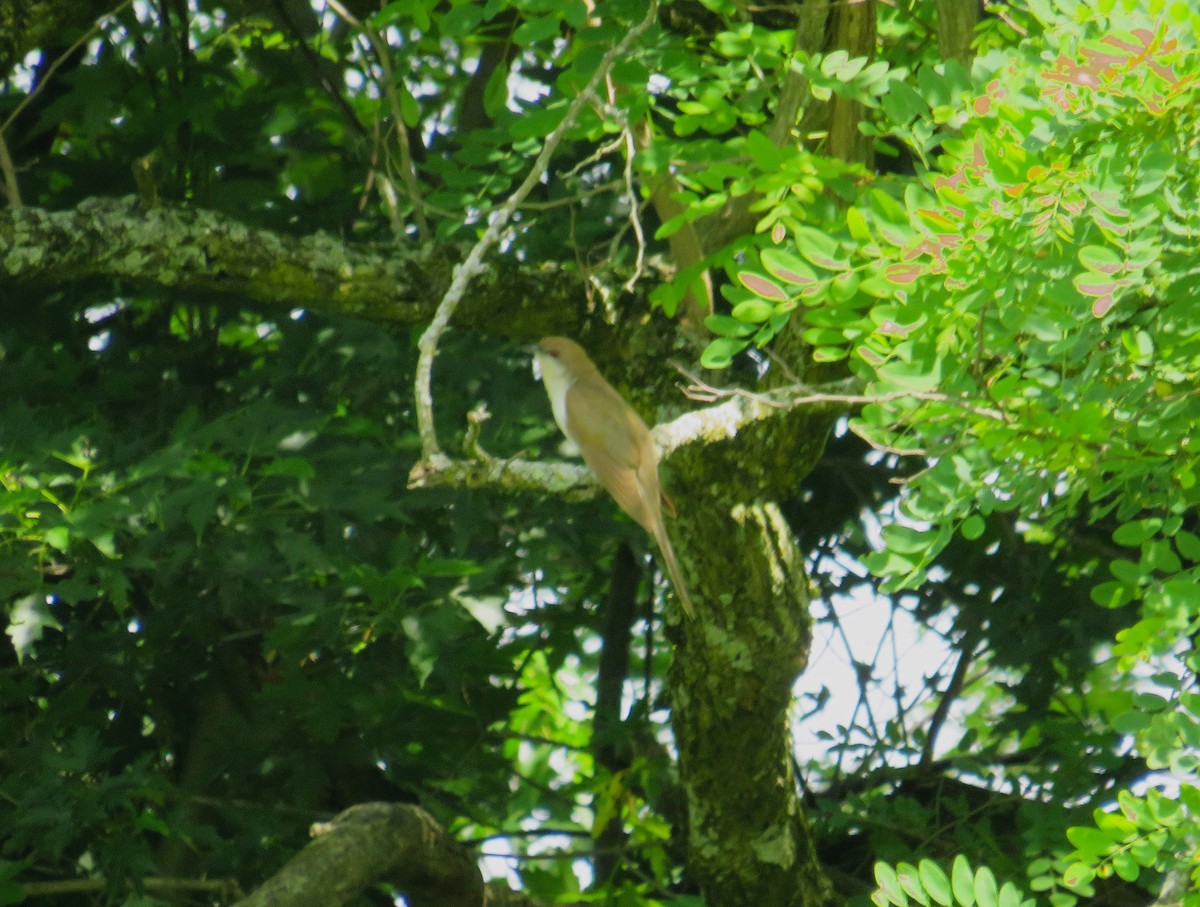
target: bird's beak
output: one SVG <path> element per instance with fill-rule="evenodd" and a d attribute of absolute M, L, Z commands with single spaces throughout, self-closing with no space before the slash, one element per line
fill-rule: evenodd
<path fill-rule="evenodd" d="M 540 361 L 538 356 L 539 348 L 537 344 L 529 344 L 522 347 L 522 350 L 530 355 L 533 374 L 536 380 L 541 380 L 542 376 Z"/>

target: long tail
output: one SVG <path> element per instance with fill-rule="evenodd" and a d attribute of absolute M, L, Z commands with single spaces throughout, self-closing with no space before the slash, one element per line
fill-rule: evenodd
<path fill-rule="evenodd" d="M 655 527 L 654 535 L 661 552 L 662 558 L 684 614 L 690 619 L 695 619 L 696 615 L 691 601 L 690 596 L 674 551 L 660 516 Z"/>

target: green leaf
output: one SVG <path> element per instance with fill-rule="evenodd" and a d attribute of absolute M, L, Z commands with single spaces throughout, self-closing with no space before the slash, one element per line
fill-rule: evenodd
<path fill-rule="evenodd" d="M 1127 851 L 1118 851 L 1113 854 L 1111 863 L 1117 875 L 1126 882 L 1136 882 L 1140 874 L 1141 868 Z"/>
<path fill-rule="evenodd" d="M 66 526 L 54 526 L 47 529 L 43 532 L 43 538 L 46 543 L 57 550 L 64 553 L 68 551 L 70 543 L 70 532 Z"/>
<path fill-rule="evenodd" d="M 418 125 L 421 120 L 421 114 L 420 107 L 416 99 L 401 81 L 397 86 L 402 120 L 410 128 Z"/>
<path fill-rule="evenodd" d="M 732 338 L 722 337 L 711 342 L 701 355 L 700 362 L 702 367 L 710 369 L 721 369 L 727 367 L 735 356 L 742 351 L 749 345 L 749 341 Z"/>
<path fill-rule="evenodd" d="M 784 151 L 773 143 L 762 131 L 755 129 L 749 131 L 746 137 L 746 147 L 755 165 L 761 170 L 769 172 L 778 170 L 782 165 L 784 158 Z"/>
<path fill-rule="evenodd" d="M 527 110 L 517 119 L 509 129 L 514 139 L 543 138 L 555 130 L 565 117 L 568 107 L 564 104 L 556 104 L 548 106 L 541 106 Z"/>
<path fill-rule="evenodd" d="M 856 206 L 847 209 L 845 214 L 847 229 L 853 239 L 864 244 L 868 243 L 872 240 L 870 229 L 862 212 Z"/>
<path fill-rule="evenodd" d="M 556 15 L 548 15 L 526 20 L 513 32 L 512 40 L 516 46 L 524 47 L 544 41 L 559 34 L 561 26 L 561 18 Z"/>
<path fill-rule="evenodd" d="M 1097 857 L 1106 853 L 1110 848 L 1112 843 L 1108 836 L 1097 828 L 1088 826 L 1075 826 L 1067 829 L 1066 837 L 1077 849 L 1080 853 L 1089 858 Z"/>
<path fill-rule="evenodd" d="M 736 278 L 744 286 L 764 299 L 780 302 L 785 301 L 789 298 L 787 293 L 774 283 L 765 277 L 753 272 L 742 271 L 737 273 Z"/>
<path fill-rule="evenodd" d="M 721 336 L 738 338 L 747 337 L 753 334 L 755 330 L 753 326 L 731 315 L 711 315 L 706 317 L 704 323 L 707 329 L 713 333 Z"/>
<path fill-rule="evenodd" d="M 454 597 L 458 602 L 484 629 L 490 636 L 509 622 L 504 607 L 506 599 L 501 596 L 492 596 L 476 597 L 455 593 Z"/>
<path fill-rule="evenodd" d="M 879 891 L 884 894 L 888 902 L 899 907 L 906 907 L 908 900 L 892 867 L 882 862 L 877 862 L 874 869 L 876 881 L 879 887 Z"/>
<path fill-rule="evenodd" d="M 53 615 L 45 601 L 45 596 L 33 594 L 23 597 L 14 603 L 9 609 L 9 621 L 6 631 L 11 640 L 19 662 L 23 662 L 25 656 L 33 651 L 35 644 L 42 639 L 46 628 L 62 630 L 62 626 Z"/>
<path fill-rule="evenodd" d="M 884 269 L 883 276 L 892 285 L 903 287 L 915 282 L 925 271 L 925 266 L 915 261 L 891 264 Z"/>
<path fill-rule="evenodd" d="M 885 544 L 890 550 L 903 554 L 922 554 L 928 550 L 933 540 L 933 536 L 930 532 L 895 523 L 883 526 L 882 537 Z"/>
<path fill-rule="evenodd" d="M 800 286 L 807 286 L 817 282 L 816 276 L 807 263 L 785 250 L 769 247 L 761 252 L 761 263 L 768 274 L 788 284 Z"/>
<path fill-rule="evenodd" d="M 953 896 L 949 880 L 939 865 L 929 859 L 920 861 L 918 869 L 921 882 L 931 899 L 943 907 L 950 907 L 953 903 Z"/>
<path fill-rule="evenodd" d="M 1174 540 L 1175 545 L 1180 555 L 1191 562 L 1200 563 L 1200 537 L 1186 530 L 1181 530 L 1176 533 Z"/>
<path fill-rule="evenodd" d="M 974 887 L 976 902 L 980 907 L 996 907 L 998 899 L 997 884 L 993 873 L 986 867 L 981 867 L 975 872 Z"/>
<path fill-rule="evenodd" d="M 1148 727 L 1151 722 L 1150 717 L 1141 711 L 1131 709 L 1120 713 L 1112 718 L 1111 725 L 1113 729 L 1122 734 L 1136 734 Z"/>
<path fill-rule="evenodd" d="M 909 362 L 893 360 L 884 363 L 877 368 L 878 376 L 900 389 L 921 392 L 934 391 L 940 380 L 940 362 L 931 359 L 926 362 L 919 361 Z"/>
<path fill-rule="evenodd" d="M 964 538 L 970 540 L 974 540 L 980 538 L 986 529 L 986 525 L 982 517 L 976 514 L 972 514 L 965 519 L 962 524 L 960 530 Z"/>
<path fill-rule="evenodd" d="M 1095 870 L 1088 864 L 1077 862 L 1069 865 L 1063 876 L 1063 884 L 1069 888 L 1077 889 L 1089 884 L 1095 877 Z"/>
<path fill-rule="evenodd" d="M 792 232 L 798 251 L 809 262 L 827 270 L 836 271 L 844 270 L 849 264 L 837 241 L 821 230 L 802 224 Z"/>
<path fill-rule="evenodd" d="M 1109 247 L 1091 245 L 1082 247 L 1079 251 L 1078 256 L 1080 261 L 1088 270 L 1104 275 L 1112 275 L 1118 273 L 1122 268 L 1122 259 Z"/>
<path fill-rule="evenodd" d="M 999 907 L 1020 907 L 1022 900 L 1022 896 L 1020 890 L 1011 882 L 1007 882 L 1001 888 L 998 901 Z"/>
<path fill-rule="evenodd" d="M 775 311 L 774 307 L 762 300 L 757 299 L 743 302 L 735 306 L 732 311 L 732 317 L 740 322 L 753 323 L 762 323 L 771 317 Z"/>
<path fill-rule="evenodd" d="M 303 480 L 312 479 L 316 476 L 316 472 L 310 460 L 303 457 L 283 457 L 273 459 L 262 468 L 262 474 L 268 476 L 282 476 L 295 478 Z"/>
<path fill-rule="evenodd" d="M 918 903 L 927 907 L 930 903 L 929 898 L 920 880 L 918 871 L 916 867 L 906 863 L 900 863 L 897 867 L 897 878 L 901 887 L 908 896 Z"/>
<path fill-rule="evenodd" d="M 956 901 L 963 907 L 972 907 L 976 904 L 975 889 L 975 878 L 969 863 L 962 854 L 956 856 L 953 864 L 951 877 L 953 890 Z"/>
<path fill-rule="evenodd" d="M 1139 838 L 1130 845 L 1129 854 L 1140 866 L 1148 868 L 1153 867 L 1160 857 L 1160 850 L 1147 838 Z"/>
<path fill-rule="evenodd" d="M 930 109 L 923 97 L 907 83 L 897 78 L 889 83 L 888 92 L 882 96 L 881 101 L 884 111 L 895 124 L 903 125 L 918 117 L 922 117 L 928 114 Z"/>
<path fill-rule="evenodd" d="M 467 37 L 484 19 L 484 8 L 479 4 L 465 3 L 456 5 L 452 5 L 446 13 L 437 16 L 439 28 L 447 37 L 460 36 Z"/>
<path fill-rule="evenodd" d="M 1113 541 L 1119 545 L 1131 547 L 1138 546 L 1156 534 L 1162 526 L 1162 520 L 1158 518 L 1147 518 L 1124 524 L 1118 527 L 1113 533 Z"/>

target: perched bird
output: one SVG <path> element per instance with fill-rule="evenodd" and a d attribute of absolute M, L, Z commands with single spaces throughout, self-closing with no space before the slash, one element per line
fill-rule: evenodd
<path fill-rule="evenodd" d="M 538 344 L 535 354 L 556 422 L 564 434 L 579 450 L 584 461 L 624 511 L 654 537 L 684 613 L 691 619 L 695 614 L 679 565 L 664 526 L 663 505 L 673 514 L 673 508 L 662 492 L 659 481 L 657 451 L 648 428 L 635 411 L 605 379 L 582 348 L 572 340 L 560 337 L 547 337 Z"/>

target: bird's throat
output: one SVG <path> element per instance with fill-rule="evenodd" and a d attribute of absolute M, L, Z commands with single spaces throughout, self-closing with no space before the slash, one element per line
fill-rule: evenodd
<path fill-rule="evenodd" d="M 574 379 L 558 361 L 548 358 L 544 358 L 540 362 L 543 382 L 545 386 L 555 420 L 563 434 L 574 444 L 574 439 L 568 427 L 567 410 L 567 395 Z"/>

